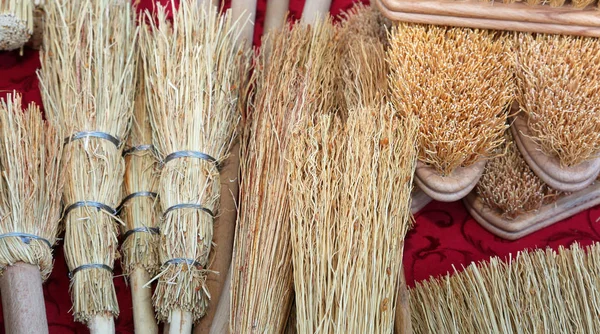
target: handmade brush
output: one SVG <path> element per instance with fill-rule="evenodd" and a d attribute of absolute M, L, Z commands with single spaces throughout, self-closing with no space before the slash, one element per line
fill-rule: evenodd
<path fill-rule="evenodd" d="M 44 50 L 40 53 L 42 67 L 39 73 L 41 90 L 46 112 L 52 119 L 57 119 L 65 136 L 64 144 L 68 157 L 62 165 L 65 176 L 64 198 L 65 208 L 63 215 L 65 230 L 64 251 L 71 278 L 70 290 L 73 303 L 73 312 L 76 321 L 87 323 L 92 332 L 114 332 L 114 318 L 119 312 L 113 281 L 113 267 L 115 258 L 118 253 L 117 242 L 116 208 L 121 198 L 121 189 L 125 167 L 122 152 L 133 110 L 137 67 L 136 43 L 137 33 L 133 11 L 129 3 L 119 0 L 79 1 L 57 0 L 46 4 L 46 21 L 44 36 Z"/>
<path fill-rule="evenodd" d="M 49 276 L 53 266 L 52 247 L 56 242 L 59 230 L 63 181 L 61 170 L 62 146 L 62 135 L 54 119 L 50 118 L 45 122 L 38 107 L 32 104 L 23 110 L 19 94 L 8 94 L 5 100 L 0 101 L 0 163 L 2 167 L 2 178 L 0 186 L 0 265 L 3 271 L 0 280 L 4 326 L 7 333 L 48 333 L 48 330 L 42 284 Z"/>
<path fill-rule="evenodd" d="M 285 27 L 264 37 L 260 53 L 255 60 L 252 101 L 245 117 L 241 143 L 241 170 L 239 212 L 235 238 L 231 284 L 231 303 L 230 324 L 232 333 L 269 332 L 280 333 L 285 326 L 292 297 L 292 272 L 289 224 L 289 206 L 285 170 L 286 166 L 285 151 L 289 143 L 291 126 L 297 121 L 300 113 L 307 112 L 299 107 L 298 92 L 301 71 L 305 69 L 312 39 L 315 45 L 323 44 L 322 29 L 311 32 L 298 24 L 290 29 Z M 318 64 L 318 59 L 310 58 Z"/>
<path fill-rule="evenodd" d="M 570 192 L 580 190 L 591 184 L 600 172 L 600 116 L 600 97 L 596 93 L 600 87 L 600 61 L 597 56 L 600 51 L 600 40 L 594 38 L 519 33 L 515 45 L 516 73 L 518 92 L 517 97 L 519 114 L 515 116 L 514 124 L 511 128 L 516 142 L 523 156 L 534 172 L 548 185 L 558 190 Z"/>
<path fill-rule="evenodd" d="M 494 256 L 488 263 L 472 264 L 461 272 L 420 283 L 410 292 L 412 312 L 412 323 L 416 333 L 587 333 L 596 333 L 600 331 L 600 318 L 597 317 L 600 294 L 597 278 L 600 273 L 598 262 L 600 254 L 600 245 L 596 243 L 584 249 L 576 243 L 568 249 L 561 247 L 556 251 L 549 249 L 521 253 L 504 261 Z"/>
<path fill-rule="evenodd" d="M 21 48 L 30 38 L 33 33 L 34 24 L 33 11 L 33 4 L 31 0 L 0 0 L 0 51 L 5 50 L 13 50 Z"/>
<path fill-rule="evenodd" d="M 152 288 L 147 284 L 158 271 L 160 267 L 158 252 L 160 211 L 157 199 L 158 175 L 158 162 L 155 156 L 152 141 L 152 131 L 148 115 L 143 75 L 139 75 L 134 112 L 131 131 L 124 154 L 125 162 L 125 170 L 123 190 L 123 199 L 118 209 L 121 218 L 124 223 L 121 228 L 123 242 L 121 248 L 123 273 L 128 276 L 131 289 L 133 305 L 134 325 L 136 331 L 143 333 L 157 333 L 158 329 L 152 304 Z"/>
<path fill-rule="evenodd" d="M 432 198 L 441 201 L 454 201 L 466 196 L 476 184 L 484 169 L 486 159 L 494 155 L 495 149 L 504 141 L 503 134 L 506 128 L 507 110 L 513 99 L 513 72 L 509 35 L 490 31 L 407 24 L 401 24 L 392 30 L 391 44 L 387 56 L 390 67 L 392 100 L 400 115 L 416 115 L 421 120 L 419 128 L 419 162 L 415 179 L 419 188 Z"/>
<path fill-rule="evenodd" d="M 216 7 L 209 5 L 197 5 L 195 0 L 183 0 L 176 11 L 174 3 L 168 5 L 173 15 L 172 23 L 167 16 L 167 7 L 158 6 L 155 17 L 149 17 L 142 30 L 142 50 L 147 101 L 153 130 L 153 140 L 161 162 L 161 171 L 158 191 L 163 218 L 160 225 L 160 261 L 162 265 L 154 297 L 158 320 L 170 322 L 170 333 L 191 332 L 192 323 L 204 316 L 208 307 L 214 303 L 205 283 L 210 270 L 209 256 L 213 245 L 213 221 L 218 209 L 220 193 L 220 166 L 228 156 L 239 118 L 238 103 L 241 78 L 246 77 L 247 58 L 239 45 L 238 24 L 245 24 L 240 21 L 233 22 L 230 14 L 220 15 Z"/>

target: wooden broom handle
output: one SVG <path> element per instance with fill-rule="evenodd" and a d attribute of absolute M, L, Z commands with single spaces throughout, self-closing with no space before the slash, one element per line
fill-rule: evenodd
<path fill-rule="evenodd" d="M 285 21 L 287 13 L 289 9 L 289 0 L 267 0 L 267 7 L 264 22 L 264 33 L 268 33 L 269 31 L 274 30 L 280 29 L 283 25 Z"/>
<path fill-rule="evenodd" d="M 41 275 L 38 267 L 30 264 L 21 263 L 17 263 L 7 267 L 0 279 L 0 287 L 4 320 L 5 331 L 12 334 L 49 333 L 46 315 Z"/>
<path fill-rule="evenodd" d="M 171 311 L 171 317 L 168 328 L 168 333 L 165 329 L 165 333 L 174 334 L 187 334 L 192 332 L 193 320 L 191 312 L 183 311 L 179 309 L 175 309 Z"/>
<path fill-rule="evenodd" d="M 104 315 L 97 315 L 92 318 L 88 323 L 88 327 L 90 331 L 90 334 L 104 334 L 115 333 L 114 317 L 109 314 Z"/>
<path fill-rule="evenodd" d="M 217 308 L 210 330 L 209 334 L 230 334 L 229 326 L 230 327 L 229 319 L 230 321 L 231 294 L 231 278 L 232 266 L 228 271 L 228 273 L 223 287 L 223 291 L 220 298 L 218 302 Z"/>
<path fill-rule="evenodd" d="M 134 329 L 138 333 L 158 334 L 158 326 L 155 317 L 152 301 L 152 288 L 143 286 L 151 279 L 151 275 L 143 268 L 135 268 L 132 272 L 130 276 L 133 309 L 134 321 Z"/>
<path fill-rule="evenodd" d="M 394 332 L 398 334 L 412 334 L 411 316 L 410 307 L 409 293 L 407 288 L 405 275 L 403 267 L 400 273 L 398 286 L 396 311 L 394 328 Z"/>
<path fill-rule="evenodd" d="M 383 0 L 374 0 L 384 15 L 391 20 L 424 24 L 441 25 L 485 29 L 506 30 L 513 31 L 534 32 L 552 34 L 561 34 L 592 37 L 600 37 L 600 27 L 593 27 L 577 25 L 568 25 L 541 23 L 526 22 L 475 18 L 468 18 L 451 16 L 427 14 L 409 13 L 391 10 L 382 3 Z"/>
<path fill-rule="evenodd" d="M 304 24 L 310 25 L 315 23 L 318 17 L 324 18 L 324 14 L 330 13 L 329 12 L 332 0 L 306 0 L 303 10 L 302 14 L 301 21 Z"/>
<path fill-rule="evenodd" d="M 242 28 L 241 39 L 245 44 L 246 47 L 249 48 L 253 45 L 254 27 L 256 12 L 257 0 L 232 0 L 231 4 L 232 16 L 234 20 L 240 19 L 244 22 L 246 22 Z M 248 16 L 250 17 L 248 22 L 245 21 Z"/>

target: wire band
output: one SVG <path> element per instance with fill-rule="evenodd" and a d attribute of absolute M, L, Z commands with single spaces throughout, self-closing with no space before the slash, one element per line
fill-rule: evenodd
<path fill-rule="evenodd" d="M 117 213 L 121 211 L 125 204 L 130 200 L 137 197 L 146 197 L 155 198 L 158 196 L 157 193 L 148 191 L 141 191 L 139 192 L 135 192 L 130 194 L 123 199 L 119 205 L 116 210 Z"/>
<path fill-rule="evenodd" d="M 215 158 L 205 153 L 197 151 L 177 151 L 179 152 L 174 152 L 166 156 L 164 160 L 162 161 L 162 165 L 164 165 L 169 162 L 175 159 L 184 158 L 188 157 L 200 159 L 213 163 L 218 170 L 218 166 L 219 168 L 218 162 Z"/>
<path fill-rule="evenodd" d="M 199 267 L 200 269 L 204 269 L 204 268 L 201 264 L 196 261 L 192 259 L 180 258 L 175 258 L 169 260 L 162 264 L 164 266 L 172 264 L 176 265 L 177 264 L 186 264 L 189 266 Z"/>
<path fill-rule="evenodd" d="M 43 242 L 46 243 L 49 248 L 52 248 L 52 245 L 49 240 L 46 239 L 39 236 L 25 233 L 15 232 L 9 232 L 11 233 L 0 234 L 0 239 L 11 237 L 16 237 L 20 238 L 22 242 L 28 245 L 30 244 L 31 240 L 38 240 Z"/>
<path fill-rule="evenodd" d="M 146 145 L 140 145 L 131 147 L 125 150 L 124 149 L 123 156 L 135 153 L 135 152 L 148 151 L 155 152 L 155 149 L 153 145 L 148 144 Z"/>
<path fill-rule="evenodd" d="M 180 203 L 182 204 L 177 204 L 172 206 L 168 208 L 163 213 L 163 217 L 167 215 L 170 212 L 175 210 L 186 209 L 194 209 L 202 211 L 206 213 L 212 217 L 210 218 L 214 218 L 215 216 L 211 210 L 199 204 L 191 203 Z"/>
<path fill-rule="evenodd" d="M 112 215 L 117 215 L 117 214 L 116 210 L 109 206 L 105 204 L 99 202 L 91 201 L 78 201 L 68 206 L 64 211 L 63 216 L 65 217 L 73 210 L 77 208 L 84 207 L 94 207 L 98 209 L 99 211 L 101 210 L 106 212 Z"/>
<path fill-rule="evenodd" d="M 101 269 L 106 270 L 112 273 L 113 273 L 113 268 L 105 264 L 95 263 L 91 264 L 85 264 L 78 267 L 68 273 L 69 278 L 72 279 L 76 273 L 82 270 L 95 269 Z"/>
<path fill-rule="evenodd" d="M 130 236 L 135 233 L 149 233 L 155 235 L 159 235 L 160 231 L 158 227 L 139 227 L 137 228 L 131 229 L 125 232 L 122 238 L 123 242 Z"/>
<path fill-rule="evenodd" d="M 87 138 L 97 138 L 106 140 L 114 144 L 116 148 L 120 148 L 123 142 L 118 138 L 107 133 L 98 131 L 81 131 L 74 134 L 64 139 L 64 146 L 76 140 Z"/>

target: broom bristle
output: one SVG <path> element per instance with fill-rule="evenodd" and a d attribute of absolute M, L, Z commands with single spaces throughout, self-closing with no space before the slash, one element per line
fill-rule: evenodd
<path fill-rule="evenodd" d="M 551 188 L 535 175 L 521 155 L 510 132 L 508 130 L 505 134 L 505 142 L 500 148 L 502 154 L 488 161 L 483 174 L 477 185 L 476 190 L 486 206 L 494 210 L 504 218 L 513 219 L 522 214 L 538 210 L 543 205 L 555 200 L 562 193 Z"/>
<path fill-rule="evenodd" d="M 238 44 L 238 22 L 233 22 L 230 14 L 220 15 L 216 7 L 197 5 L 195 0 L 180 1 L 177 11 L 173 1 L 168 6 L 173 12 L 172 22 L 167 16 L 167 7 L 157 6 L 156 19 L 148 14 L 150 23 L 143 28 L 142 50 L 144 61 L 146 95 L 153 130 L 154 144 L 162 162 L 162 166 L 158 190 L 163 217 L 160 228 L 160 261 L 162 265 L 154 297 L 154 303 L 159 320 L 168 321 L 173 310 L 191 312 L 194 322 L 205 314 L 211 296 L 206 285 L 213 234 L 213 220 L 219 205 L 220 183 L 218 165 L 226 159 L 233 140 L 239 117 L 238 107 L 241 85 L 246 75 L 247 60 Z M 195 157 L 180 153 L 184 151 L 198 152 Z M 170 154 L 174 159 L 165 160 Z"/>
<path fill-rule="evenodd" d="M 410 291 L 411 301 L 412 327 L 416 334 L 427 333 L 595 333 L 600 332 L 600 319 L 597 315 L 600 309 L 597 302 L 600 297 L 600 287 L 596 279 L 600 273 L 598 261 L 600 254 L 600 245 L 596 243 L 584 250 L 577 243 L 566 249 L 561 246 L 557 252 L 550 249 L 519 253 L 516 257 L 503 262 L 498 258 L 492 258 L 488 263 L 472 264 L 463 271 L 437 279 L 419 283 Z"/>
<path fill-rule="evenodd" d="M 34 11 L 34 6 L 31 0 L 2 0 L 0 3 L 0 50 L 14 50 L 22 47 L 29 39 L 33 33 L 34 23 L 33 13 Z"/>
<path fill-rule="evenodd" d="M 9 94 L 0 104 L 0 163 L 2 167 L 2 179 L 0 183 L 0 215 L 1 219 L 0 230 L 0 265 L 3 269 L 18 262 L 22 262 L 38 266 L 43 280 L 47 278 L 52 270 L 52 246 L 56 241 L 59 230 L 63 181 L 61 171 L 62 145 L 62 134 L 56 124 L 43 120 L 42 114 L 36 105 L 30 104 L 26 109 L 22 110 L 21 95 Z M 11 233 L 16 233 L 22 236 L 5 236 Z"/>
<path fill-rule="evenodd" d="M 66 208 L 64 220 L 65 228 L 64 250 L 67 264 L 72 273 L 71 288 L 75 321 L 88 322 L 93 316 L 118 315 L 119 311 L 114 287 L 112 270 L 117 252 L 117 239 L 118 231 L 115 221 L 115 209 L 120 202 L 124 170 L 121 144 L 126 137 L 133 107 L 136 78 L 136 41 L 137 31 L 133 12 L 128 2 L 118 0 L 82 1 L 56 0 L 48 3 L 45 8 L 47 13 L 44 37 L 45 50 L 41 54 L 42 68 L 39 73 L 42 93 L 47 117 L 58 121 L 68 139 L 65 144 L 70 157 L 64 161 L 65 182 L 64 199 Z M 100 132 L 91 135 L 84 132 Z"/>
<path fill-rule="evenodd" d="M 600 149 L 600 97 L 597 93 L 600 89 L 600 49 L 600 40 L 596 38 L 589 38 L 568 36 L 519 33 L 515 52 L 518 93 L 517 97 L 522 113 L 527 119 L 527 125 L 532 137 L 541 147 L 544 154 L 557 157 L 563 166 L 572 166 L 597 157 Z"/>
<path fill-rule="evenodd" d="M 491 31 L 407 24 L 401 24 L 393 29 L 388 57 L 391 74 L 390 86 L 395 106 L 401 115 L 414 115 L 420 118 L 419 141 L 419 160 L 433 167 L 443 175 L 448 175 L 457 168 L 471 165 L 479 160 L 493 156 L 497 148 L 503 141 L 503 134 L 506 128 L 507 109 L 513 98 L 513 72 L 508 35 Z"/>

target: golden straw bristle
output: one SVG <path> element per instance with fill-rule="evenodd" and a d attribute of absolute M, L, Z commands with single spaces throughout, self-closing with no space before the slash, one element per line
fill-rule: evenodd
<path fill-rule="evenodd" d="M 114 287 L 112 270 L 117 253 L 117 230 L 115 210 L 121 199 L 124 167 L 122 152 L 134 106 L 136 77 L 136 43 L 137 33 L 133 10 L 128 2 L 119 0 L 82 1 L 56 0 L 46 4 L 46 22 L 44 34 L 45 49 L 41 54 L 40 84 L 46 112 L 49 118 L 57 119 L 66 136 L 65 150 L 69 152 L 69 158 L 64 161 L 65 185 L 64 194 L 65 210 L 65 237 L 64 248 L 66 261 L 70 271 L 76 270 L 71 280 L 71 292 L 75 321 L 86 322 L 97 316 L 118 315 L 119 311 Z M 85 132 L 101 132 L 97 136 Z"/>
<path fill-rule="evenodd" d="M 577 37 L 569 36 L 519 33 L 515 44 L 516 72 L 518 91 L 517 99 L 520 105 L 521 115 L 527 118 L 527 125 L 532 137 L 541 147 L 544 154 L 557 157 L 563 166 L 572 166 L 597 157 L 600 150 L 600 84 L 600 40 L 596 38 Z"/>
<path fill-rule="evenodd" d="M 33 33 L 34 25 L 34 19 L 33 15 L 34 7 L 32 0 L 0 0 L 0 50 L 13 50 L 21 48 L 29 39 Z"/>
<path fill-rule="evenodd" d="M 498 258 L 493 258 L 487 263 L 472 264 L 463 271 L 440 278 L 418 283 L 410 292 L 411 302 L 412 326 L 415 334 L 436 333 L 595 333 L 600 331 L 599 305 L 600 291 L 597 278 L 600 273 L 597 261 L 600 255 L 600 247 L 597 243 L 584 249 L 575 243 L 568 249 L 560 247 L 557 252 L 551 249 L 520 253 L 515 257 L 503 262 Z"/>
<path fill-rule="evenodd" d="M 162 164 L 158 190 L 163 218 L 160 224 L 160 261 L 162 265 L 154 297 L 154 303 L 158 319 L 162 321 L 169 321 L 173 310 L 191 313 L 194 322 L 202 317 L 209 306 L 210 294 L 206 286 L 206 277 L 210 269 L 209 256 L 212 247 L 213 229 L 213 215 L 217 214 L 220 191 L 219 166 L 228 156 L 240 116 L 238 106 L 242 85 L 247 75 L 247 58 L 238 44 L 240 22 L 234 22 L 230 14 L 221 15 L 215 6 L 199 6 L 195 0 L 183 0 L 176 11 L 174 2 L 167 5 L 173 13 L 173 19 L 167 18 L 167 7 L 157 6 L 156 19 L 147 13 L 149 23 L 142 28 L 142 49 L 147 100 L 153 132 L 153 140 Z M 191 151 L 212 157 L 198 158 L 177 152 Z M 175 158 L 165 160 L 170 155 Z"/>
<path fill-rule="evenodd" d="M 547 186 L 531 169 L 521 155 L 509 130 L 505 134 L 505 142 L 499 149 L 502 154 L 489 160 L 483 174 L 476 187 L 477 193 L 488 207 L 494 210 L 504 218 L 513 219 L 522 214 L 538 210 L 543 205 L 556 199 L 561 193 Z"/>
<path fill-rule="evenodd" d="M 2 179 L 0 183 L 0 236 L 0 267 L 3 269 L 18 262 L 22 262 L 38 266 L 43 280 L 47 279 L 52 269 L 53 263 L 51 246 L 55 244 L 59 231 L 62 191 L 64 183 L 61 171 L 62 151 L 62 135 L 59 128 L 52 120 L 44 121 L 41 111 L 32 103 L 23 111 L 20 94 L 9 94 L 0 104 L 0 163 L 2 167 Z M 22 233 L 43 239 L 14 236 L 4 236 L 9 233 Z"/>
<path fill-rule="evenodd" d="M 506 128 L 507 109 L 513 100 L 513 71 L 509 35 L 505 33 L 471 29 L 407 24 L 400 24 L 393 29 L 388 56 L 390 71 L 390 87 L 395 107 L 401 115 L 416 115 L 420 119 L 419 142 L 419 160 L 433 167 L 443 175 L 448 175 L 458 167 L 466 167 L 480 160 L 493 156 L 496 149 L 504 141 L 503 134 Z"/>
<path fill-rule="evenodd" d="M 289 215 L 289 200 L 286 179 L 286 153 L 290 140 L 292 126 L 300 119 L 301 115 L 329 109 L 334 102 L 321 98 L 333 95 L 319 91 L 329 92 L 336 78 L 328 72 L 336 70 L 330 66 L 336 53 L 333 47 L 334 30 L 331 19 L 309 28 L 299 24 L 272 32 L 264 38 L 260 53 L 255 60 L 253 101 L 245 121 L 240 162 L 241 167 L 240 206 L 235 238 L 233 263 L 231 324 L 232 332 L 239 333 L 262 332 L 282 332 L 286 325 L 292 299 L 292 272 Z M 307 85 L 304 75 L 317 83 L 311 86 L 312 94 L 304 100 L 299 92 Z"/>

